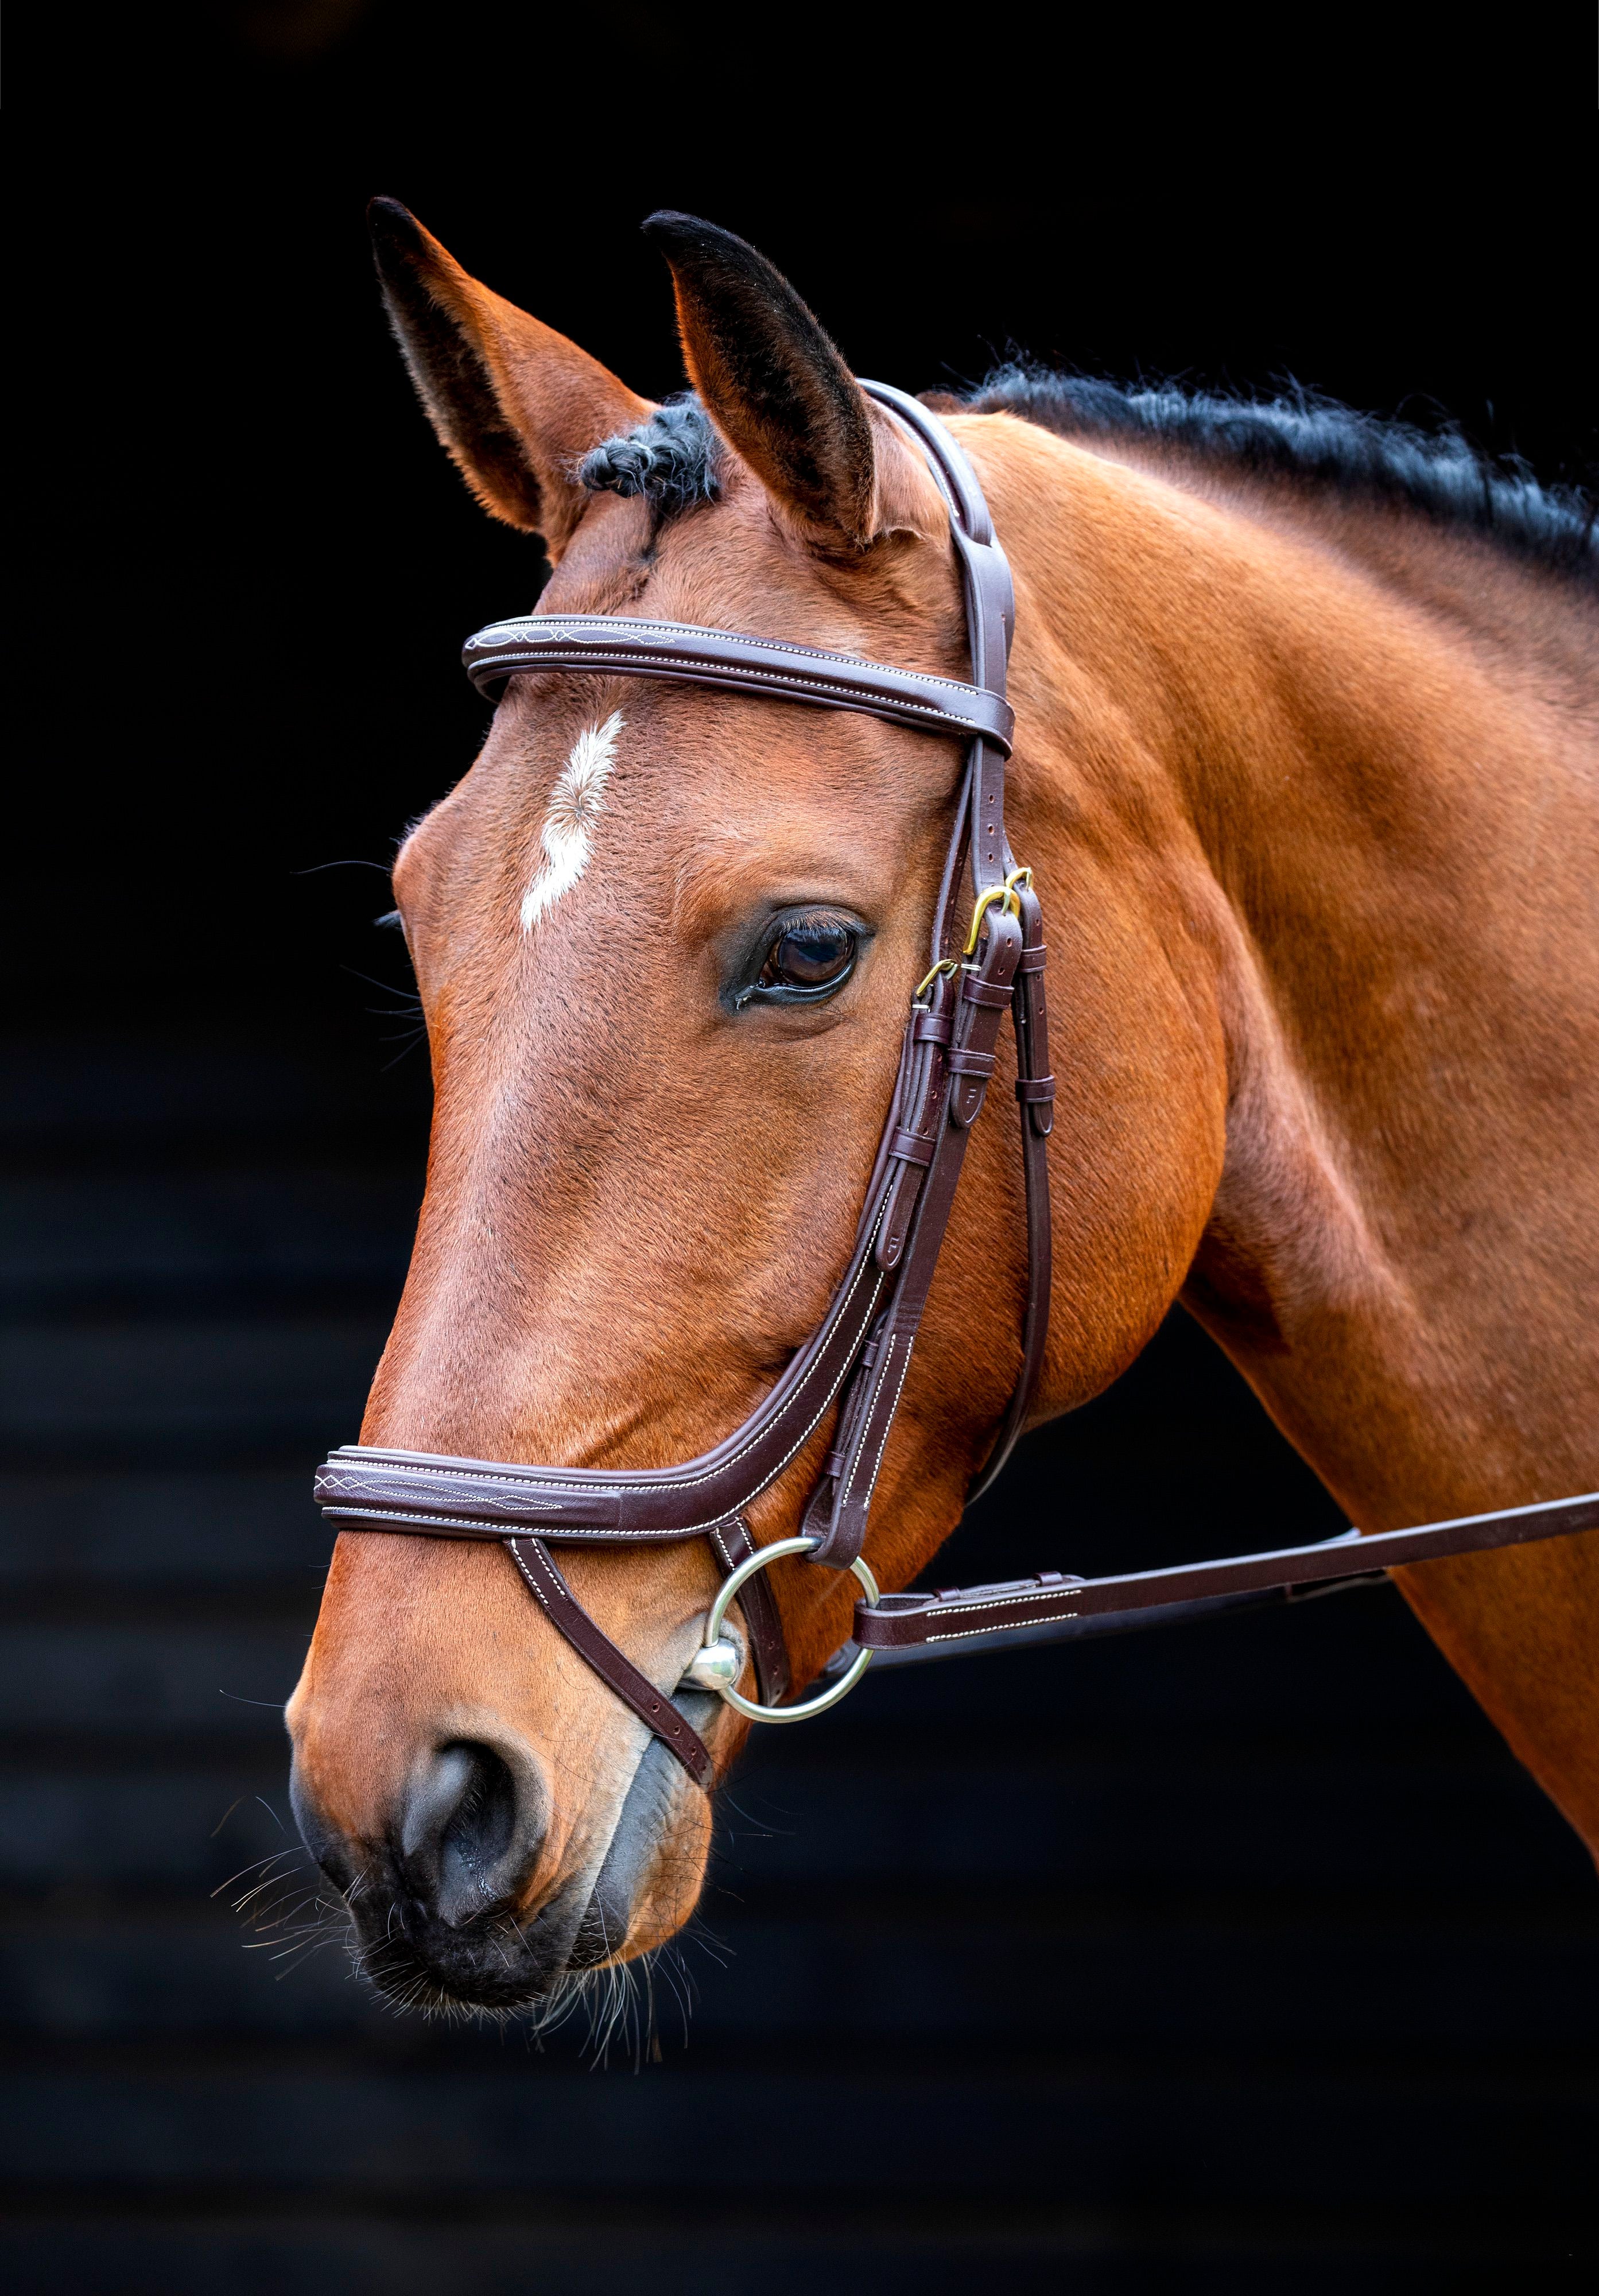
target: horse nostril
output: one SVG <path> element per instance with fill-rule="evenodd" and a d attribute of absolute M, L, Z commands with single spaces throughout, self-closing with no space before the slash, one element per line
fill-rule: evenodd
<path fill-rule="evenodd" d="M 419 1767 L 406 1796 L 401 1817 L 400 1847 L 407 1880 L 424 1906 L 451 1925 L 458 1925 L 513 1895 L 536 1851 L 539 1829 L 529 1824 L 533 1814 L 520 1806 L 517 1782 L 505 1762 L 488 1745 L 459 1742 L 439 1749 Z"/>

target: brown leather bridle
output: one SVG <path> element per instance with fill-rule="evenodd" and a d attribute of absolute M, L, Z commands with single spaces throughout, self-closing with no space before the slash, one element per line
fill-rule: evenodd
<path fill-rule="evenodd" d="M 836 1703 L 873 1659 L 898 1663 L 1174 1620 L 1286 1595 L 1298 1587 L 1354 1584 L 1390 1566 L 1599 1527 L 1599 1494 L 1365 1538 L 1354 1531 L 1316 1546 L 1091 1581 L 1054 1572 L 1002 1586 L 882 1596 L 862 1554 L 873 1496 L 954 1201 L 969 1135 L 984 1104 L 1002 1015 L 1009 1009 L 1015 1037 L 1029 1258 L 1020 1379 L 971 1498 L 994 1480 L 1023 1427 L 1046 1348 L 1051 1283 L 1047 1143 L 1052 1121 L 1041 912 L 1029 869 L 1017 867 L 1004 832 L 1004 783 L 1014 724 L 1004 685 L 1013 615 L 1013 582 L 973 471 L 945 425 L 913 398 L 883 385 L 862 384 L 916 437 L 945 497 L 963 586 L 972 672 L 970 684 L 764 637 L 656 621 L 541 613 L 488 627 L 468 641 L 463 659 L 479 691 L 496 697 L 512 676 L 538 670 L 650 676 L 868 713 L 967 744 L 965 773 L 932 916 L 929 971 L 913 996 L 890 1104 L 849 1260 L 824 1321 L 750 1418 L 709 1454 L 665 1470 L 603 1471 L 480 1461 L 378 1447 L 341 1447 L 317 1473 L 316 1501 L 339 1529 L 501 1542 L 550 1621 L 708 1791 L 714 1776 L 710 1754 L 684 1713 L 613 1644 L 573 1596 L 548 1550 L 553 1543 L 619 1546 L 706 1537 L 728 1575 L 682 1686 L 714 1691 L 753 1719 L 793 1721 Z M 824 1669 L 824 1690 L 801 1705 L 784 1705 L 791 1683 L 781 1621 L 762 1572 L 773 1559 L 798 1553 L 860 1580 L 854 1637 Z M 835 1432 L 796 1537 L 756 1548 L 744 1517 L 754 1500 L 784 1473 L 836 1406 Z M 744 1652 L 721 1633 L 726 1607 L 739 1597 L 761 1700 L 739 1693 Z M 968 869 L 973 898 L 970 919 L 956 890 Z"/>

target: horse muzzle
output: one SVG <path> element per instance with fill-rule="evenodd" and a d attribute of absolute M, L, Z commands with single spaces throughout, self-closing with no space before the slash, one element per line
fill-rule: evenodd
<path fill-rule="evenodd" d="M 547 1857 L 550 1800 L 540 1764 L 527 1749 L 463 1740 L 442 1744 L 417 1759 L 376 1841 L 355 1844 L 326 1819 L 298 1762 L 291 1792 L 302 1837 L 349 1910 L 355 1958 L 378 1990 L 401 2007 L 503 2010 L 536 2006 L 573 1976 L 647 1949 L 682 1924 L 699 1894 L 709 1842 L 709 1808 L 660 1741 L 650 1738 L 618 1804 L 611 1831 L 596 1853 L 552 1866 Z"/>

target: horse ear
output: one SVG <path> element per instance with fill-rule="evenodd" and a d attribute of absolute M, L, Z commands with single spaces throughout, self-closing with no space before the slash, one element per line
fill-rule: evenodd
<path fill-rule="evenodd" d="M 578 346 L 473 280 L 399 202 L 379 197 L 367 209 L 375 258 L 390 316 L 420 397 L 439 437 L 485 509 L 513 526 L 540 533 L 557 555 L 589 499 L 574 475 L 582 456 L 603 439 L 647 422 L 652 408 Z"/>
<path fill-rule="evenodd" d="M 791 509 L 824 545 L 859 552 L 872 538 L 875 523 L 873 429 L 868 403 L 833 343 L 788 282 L 765 258 L 736 235 L 685 214 L 661 210 L 646 220 L 643 231 L 661 249 L 673 274 L 684 351 L 691 380 L 717 423 L 774 496 Z"/>

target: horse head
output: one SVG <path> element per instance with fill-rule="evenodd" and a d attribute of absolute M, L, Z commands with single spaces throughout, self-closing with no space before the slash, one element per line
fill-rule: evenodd
<path fill-rule="evenodd" d="M 436 1100 L 426 1193 L 407 1282 L 361 1431 L 364 1445 L 605 1469 L 661 1467 L 706 1452 L 748 1415 L 822 1319 L 850 1250 L 924 947 L 963 766 L 958 743 L 870 717 L 564 668 L 512 677 L 472 771 L 408 835 L 395 867 L 396 897 L 427 1019 Z M 967 674 L 964 617 L 945 500 L 909 434 L 865 396 L 793 289 L 742 241 L 679 216 L 649 226 L 672 267 L 692 399 L 654 407 L 570 342 L 472 280 L 401 208 L 373 209 L 379 266 L 395 327 L 434 429 L 488 512 L 542 537 L 554 569 L 540 608 L 742 629 L 961 679 Z M 712 1826 L 708 1796 L 538 1614 L 501 1549 L 398 1536 L 341 1537 L 291 1718 L 301 1829 L 348 1903 L 373 1976 L 396 1997 L 512 2005 L 544 1998 L 572 1973 L 648 1951 L 688 1918 L 701 1886 Z M 1188 1130 L 1148 1122 L 1173 1070 L 1212 1072 L 1180 996 L 1149 997 L 1152 965 L 1111 899 L 1100 958 L 1072 982 L 1072 1034 L 1087 1050 L 1067 1131 L 1094 1106 L 1130 1210 L 1096 1214 L 1061 1274 L 1051 1408 L 1094 1391 L 1135 1353 L 1164 1309 L 1199 1236 L 1220 1149 L 1218 1092 L 1187 1091 Z M 1007 1126 L 980 1126 L 876 1494 L 870 1562 L 885 1587 L 904 1587 L 949 1531 L 1016 1377 L 1025 1229 Z M 562 1554 L 577 1597 L 663 1694 L 676 1693 L 724 1771 L 746 1726 L 718 1700 L 677 1689 L 721 1575 L 703 1539 Z M 853 1582 L 788 1562 L 771 1574 L 797 1681 L 808 1680 L 848 1633 Z M 961 425 L 1021 530 L 1031 514 L 1026 426 L 990 415 Z M 1015 775 L 1018 848 L 1061 845 L 1074 814 L 1038 754 Z M 758 1542 L 791 1536 L 830 1438 L 824 1423 L 750 1511 Z"/>

